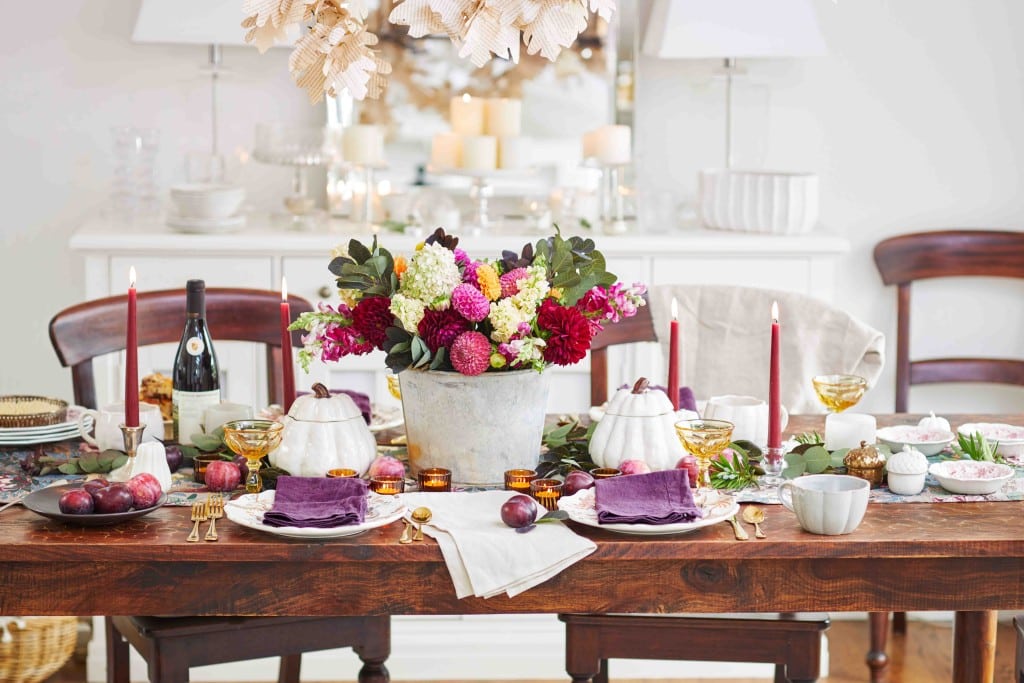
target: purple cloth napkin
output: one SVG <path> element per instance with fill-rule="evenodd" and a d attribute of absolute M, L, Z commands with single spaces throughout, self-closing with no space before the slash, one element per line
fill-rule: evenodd
<path fill-rule="evenodd" d="M 353 400 L 367 424 L 371 424 L 372 412 L 370 399 L 368 395 L 357 391 L 341 389 L 331 389 L 330 393 L 335 395 L 338 394 L 346 394 Z M 304 391 L 300 391 L 296 393 L 297 396 L 308 395 L 312 392 Z"/>
<path fill-rule="evenodd" d="M 353 478 L 316 478 L 281 476 L 277 481 L 274 503 L 270 511 L 264 513 L 263 524 L 274 527 L 327 528 L 363 523 L 366 514 L 368 485 L 365 480 Z"/>
<path fill-rule="evenodd" d="M 697 412 L 696 400 L 692 390 L 688 387 L 680 387 L 679 392 L 679 409 L 689 410 L 693 412 Z M 655 390 L 659 390 L 667 394 L 668 390 L 665 386 L 657 385 L 651 385 L 648 389 Z M 621 389 L 626 388 L 630 388 L 631 385 L 624 384 L 619 387 Z"/>
<path fill-rule="evenodd" d="M 599 523 L 608 524 L 616 523 L 635 524 L 668 524 L 688 522 L 703 516 L 700 509 L 695 505 L 688 480 L 688 472 L 684 469 L 673 469 L 645 474 L 627 475 L 597 480 L 595 484 L 595 505 Z"/>

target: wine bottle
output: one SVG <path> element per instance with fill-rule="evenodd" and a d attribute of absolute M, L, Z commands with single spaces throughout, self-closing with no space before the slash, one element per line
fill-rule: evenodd
<path fill-rule="evenodd" d="M 192 445 L 191 435 L 202 432 L 202 422 L 205 409 L 220 402 L 220 392 L 217 358 L 205 319 L 205 282 L 201 280 L 188 280 L 186 288 L 186 319 L 182 336 L 175 357 L 172 381 L 173 438 L 180 444 Z"/>

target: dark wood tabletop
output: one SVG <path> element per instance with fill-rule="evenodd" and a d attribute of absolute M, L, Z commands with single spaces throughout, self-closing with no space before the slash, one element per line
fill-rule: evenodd
<path fill-rule="evenodd" d="M 457 599 L 438 547 L 433 541 L 399 545 L 400 523 L 348 538 L 317 540 L 289 539 L 239 527 L 224 518 L 218 526 L 218 543 L 187 543 L 189 508 L 165 507 L 147 516 L 113 527 L 74 527 L 46 519 L 16 505 L 0 514 L 0 614 L 308 615 L 445 614 L 571 612 L 696 612 L 945 610 L 963 612 L 1024 609 L 1024 519 L 1019 502 L 872 504 L 856 532 L 840 537 L 817 536 L 800 530 L 794 515 L 780 506 L 767 506 L 766 540 L 736 541 L 727 523 L 679 536 L 651 537 L 627 536 L 576 525 L 572 529 L 598 543 L 597 551 L 547 582 L 513 598 Z M 821 417 L 793 417 L 790 432 L 821 426 Z M 1024 416 L 983 416 L 983 420 L 1021 424 Z M 912 422 L 908 415 L 879 418 L 880 425 Z M 982 420 L 982 416 L 956 416 L 953 424 Z M 980 647 L 969 633 L 959 647 Z M 987 680 L 969 675 L 956 680 Z"/>

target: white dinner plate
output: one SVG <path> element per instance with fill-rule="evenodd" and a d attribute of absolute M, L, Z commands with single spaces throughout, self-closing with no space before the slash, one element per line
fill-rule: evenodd
<path fill-rule="evenodd" d="M 594 488 L 579 491 L 571 496 L 561 498 L 558 502 L 559 508 L 567 512 L 571 520 L 584 525 L 613 532 L 636 535 L 670 535 L 687 533 L 722 522 L 739 512 L 739 506 L 734 497 L 727 495 L 720 495 L 715 503 L 707 507 L 701 507 L 705 517 L 690 522 L 658 525 L 646 524 L 603 524 L 599 523 L 595 507 Z"/>
<path fill-rule="evenodd" d="M 57 432 L 61 432 L 73 429 L 77 429 L 77 421 L 79 416 L 84 409 L 79 406 L 72 406 L 67 409 L 67 414 L 66 419 L 62 422 L 53 424 L 27 427 L 8 427 L 0 428 L 0 438 L 12 436 L 33 436 Z M 87 424 L 91 425 L 92 417 L 88 414 L 85 419 Z"/>
<path fill-rule="evenodd" d="M 243 213 L 223 218 L 204 218 L 184 217 L 172 214 L 167 217 L 167 224 L 181 232 L 196 234 L 208 234 L 227 233 L 239 230 L 246 225 L 246 217 Z"/>
<path fill-rule="evenodd" d="M 371 407 L 371 421 L 369 425 L 370 432 L 376 432 L 399 427 L 403 425 L 404 421 L 404 415 L 401 406 L 385 406 L 374 404 Z"/>
<path fill-rule="evenodd" d="M 354 535 L 389 524 L 401 518 L 405 510 L 405 506 L 397 496 L 382 496 L 372 492 L 368 492 L 367 511 L 363 524 L 324 528 L 275 527 L 263 524 L 263 515 L 273 507 L 275 491 L 271 490 L 256 494 L 246 494 L 225 503 L 225 515 L 232 521 L 245 527 L 281 536 L 306 539 L 315 538 L 336 538 Z"/>

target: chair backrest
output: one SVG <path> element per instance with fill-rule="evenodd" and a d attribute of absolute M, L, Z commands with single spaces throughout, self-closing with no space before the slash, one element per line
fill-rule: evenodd
<path fill-rule="evenodd" d="M 910 344 L 911 283 L 917 280 L 948 277 L 1000 277 L 1024 279 L 1024 232 L 980 230 L 946 230 L 901 235 L 881 241 L 874 249 L 874 260 L 885 285 L 897 285 L 896 412 L 907 412 L 910 385 L 946 382 L 983 382 L 1024 386 L 1024 361 L 986 358 L 945 358 L 910 361 Z"/>
<path fill-rule="evenodd" d="M 125 349 L 127 296 L 123 295 L 81 303 L 61 311 L 49 322 L 50 338 L 62 366 L 71 367 L 75 402 L 86 407 L 97 407 L 92 359 Z M 213 339 L 259 343 L 266 346 L 269 397 L 283 404 L 280 323 L 280 292 L 248 289 L 208 288 L 206 292 L 207 320 Z M 138 341 L 140 346 L 179 341 L 184 323 L 185 293 L 183 289 L 140 292 L 137 301 Z M 308 300 L 289 294 L 289 303 L 293 319 L 302 313 L 314 309 Z M 301 332 L 292 332 L 292 346 L 301 347 Z"/>
<path fill-rule="evenodd" d="M 615 345 L 639 342 L 653 342 L 658 340 L 654 328 L 650 307 L 646 305 L 637 310 L 636 315 L 605 326 L 592 340 L 590 355 L 590 397 L 591 405 L 600 405 L 609 399 L 608 382 L 608 360 L 607 347 Z"/>
<path fill-rule="evenodd" d="M 609 326 L 594 339 L 591 360 L 591 400 L 596 406 L 608 399 L 608 365 L 603 349 L 614 344 L 659 341 L 664 370 L 668 363 L 668 334 L 670 315 L 670 302 L 677 298 L 680 326 L 680 382 L 701 398 L 724 394 L 745 394 L 767 400 L 770 345 L 770 312 L 772 301 L 777 301 L 781 309 L 782 337 L 782 401 L 791 412 L 821 412 L 825 409 L 813 392 L 811 377 L 817 374 L 851 373 L 864 376 L 872 386 L 879 377 L 884 360 L 884 335 L 845 312 L 821 300 L 798 293 L 746 287 L 711 285 L 665 285 L 650 287 L 647 306 L 641 308 L 637 316 Z M 618 378 L 624 382 L 637 378 Z"/>

